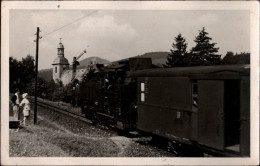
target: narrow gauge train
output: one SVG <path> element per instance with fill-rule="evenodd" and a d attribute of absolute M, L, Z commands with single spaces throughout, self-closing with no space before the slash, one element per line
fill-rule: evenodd
<path fill-rule="evenodd" d="M 82 109 L 89 119 L 94 120 L 100 120 L 123 130 L 134 130 L 173 141 L 175 143 L 186 145 L 211 153 L 217 154 L 223 156 L 250 156 L 250 65 L 242 65 L 211 66 L 197 67 L 186 67 L 170 68 L 152 69 L 151 60 L 134 58 L 128 61 L 128 65 L 122 64 L 103 68 L 102 72 L 98 72 L 81 86 L 81 97 L 83 102 Z"/>
<path fill-rule="evenodd" d="M 117 65 L 106 66 L 98 65 L 93 66 L 86 78 L 81 84 L 80 89 L 80 96 L 82 111 L 86 116 L 86 117 L 94 122 L 98 122 L 107 125 L 114 126 L 122 131 L 128 131 L 136 129 L 137 88 L 136 79 L 128 77 L 129 71 L 133 71 L 151 68 L 154 67 L 150 58 L 130 58 L 129 60 L 125 60 L 119 61 Z"/>

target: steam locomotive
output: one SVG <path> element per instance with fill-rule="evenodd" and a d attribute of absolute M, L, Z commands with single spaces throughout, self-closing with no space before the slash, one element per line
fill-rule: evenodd
<path fill-rule="evenodd" d="M 86 117 L 96 123 L 101 123 L 108 126 L 112 126 L 123 131 L 131 131 L 136 130 L 141 133 L 149 134 L 155 137 L 165 139 L 175 144 L 189 146 L 209 153 L 213 153 L 222 156 L 250 156 L 250 65 L 236 65 L 191 67 L 159 68 L 152 64 L 151 58 L 131 58 L 127 60 L 119 61 L 118 64 L 109 66 L 99 65 L 92 66 L 80 87 L 80 94 L 82 111 Z"/>

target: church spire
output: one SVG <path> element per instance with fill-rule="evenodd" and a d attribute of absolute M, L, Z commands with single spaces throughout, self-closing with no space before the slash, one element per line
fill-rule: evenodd
<path fill-rule="evenodd" d="M 53 79 L 57 84 L 57 82 L 62 80 L 62 75 L 63 71 L 69 69 L 69 65 L 68 61 L 64 56 L 64 47 L 61 41 L 62 38 L 60 38 L 60 43 L 59 43 L 57 48 L 58 52 L 57 55 L 58 55 L 55 59 L 52 64 L 53 66 Z"/>
<path fill-rule="evenodd" d="M 60 57 L 64 57 L 64 47 L 62 43 L 61 42 L 62 37 L 61 39 L 60 37 L 60 42 L 57 49 L 58 49 L 58 56 Z"/>

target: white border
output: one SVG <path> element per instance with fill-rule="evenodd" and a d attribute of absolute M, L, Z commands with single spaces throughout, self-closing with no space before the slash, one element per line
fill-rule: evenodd
<path fill-rule="evenodd" d="M 233 1 L 216 1 L 212 2 L 206 1 L 182 1 L 178 2 L 162 1 L 103 1 L 105 2 L 97 1 L 74 2 L 48 1 L 25 1 L 21 2 L 15 1 L 2 1 L 1 8 L 1 49 L 1 104 L 2 108 L 1 115 L 1 164 L 6 165 L 14 165 L 18 164 L 29 165 L 45 165 L 49 164 L 54 165 L 167 165 L 171 164 L 178 165 L 249 165 L 257 165 L 259 160 L 259 87 L 259 27 L 259 3 L 256 1 L 242 1 L 237 2 Z M 9 131 L 8 127 L 9 113 L 8 109 L 9 79 L 9 62 L 9 9 L 24 9 L 28 10 L 33 9 L 37 9 L 41 10 L 46 9 L 65 10 L 78 9 L 103 9 L 122 10 L 126 9 L 133 10 L 250 10 L 250 28 L 251 76 L 251 112 L 250 116 L 251 120 L 251 134 L 250 136 L 251 158 L 168 158 L 92 158 L 83 158 L 61 157 L 56 158 L 50 157 L 9 157 Z M 61 6 L 57 9 L 57 5 Z"/>

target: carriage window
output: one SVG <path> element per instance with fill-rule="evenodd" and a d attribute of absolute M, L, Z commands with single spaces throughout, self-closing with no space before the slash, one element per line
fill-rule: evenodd
<path fill-rule="evenodd" d="M 142 102 L 145 101 L 145 97 L 144 93 L 141 93 L 141 100 Z"/>
<path fill-rule="evenodd" d="M 193 111 L 197 111 L 198 107 L 198 86 L 197 82 L 193 82 L 195 83 L 192 83 L 192 109 Z"/>
<path fill-rule="evenodd" d="M 141 82 L 141 101 L 144 102 L 145 100 L 145 86 L 144 82 Z"/>
<path fill-rule="evenodd" d="M 144 82 L 141 82 L 141 92 L 144 92 L 145 87 Z"/>

